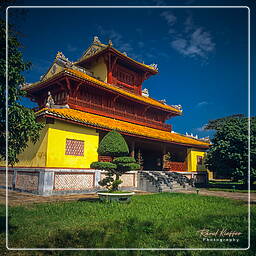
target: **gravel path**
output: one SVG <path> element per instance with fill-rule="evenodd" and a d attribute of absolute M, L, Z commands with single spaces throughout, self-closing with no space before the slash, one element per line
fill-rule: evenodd
<path fill-rule="evenodd" d="M 94 201 L 99 199 L 96 193 L 86 194 L 82 194 L 60 195 L 46 196 L 34 195 L 29 193 L 25 193 L 14 191 L 8 190 L 8 205 L 13 206 L 24 205 L 34 203 L 45 203 L 49 202 L 70 201 Z M 247 202 L 248 200 L 248 194 L 246 193 L 233 192 L 215 191 L 210 191 L 206 189 L 200 189 L 199 194 L 207 196 L 216 196 L 238 200 L 241 200 Z M 6 189 L 0 189 L 0 204 L 5 204 L 6 200 Z M 251 204 L 256 204 L 256 193 L 251 193 Z M 136 193 L 141 195 L 146 194 L 150 194 L 152 193 L 140 191 L 136 191 Z M 189 191 L 183 190 L 178 192 L 185 193 L 197 193 L 194 191 Z"/>

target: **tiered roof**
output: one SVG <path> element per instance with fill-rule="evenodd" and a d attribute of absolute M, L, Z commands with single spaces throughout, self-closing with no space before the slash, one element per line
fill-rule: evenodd
<path fill-rule="evenodd" d="M 171 111 L 178 115 L 182 115 L 182 111 L 166 104 L 162 103 L 161 102 L 149 97 L 144 96 L 132 93 L 105 82 L 99 80 L 81 71 L 74 69 L 72 67 L 68 68 L 65 68 L 60 72 L 56 74 L 45 80 L 30 84 L 25 87 L 22 88 L 27 91 L 32 91 L 35 87 L 37 90 L 37 88 L 42 86 L 47 83 L 59 76 L 64 75 L 62 74 L 70 75 L 76 78 L 83 79 L 83 80 L 91 82 L 96 85 L 101 86 L 106 89 L 116 92 L 120 94 L 136 100 L 140 102 L 143 102 L 162 109 Z"/>
<path fill-rule="evenodd" d="M 91 59 L 98 56 L 103 54 L 108 51 L 113 53 L 121 57 L 125 60 L 138 66 L 144 69 L 145 69 L 151 73 L 154 74 L 158 73 L 157 67 L 158 66 L 154 64 L 148 65 L 135 60 L 132 58 L 128 57 L 126 53 L 123 53 L 113 47 L 111 40 L 110 40 L 108 45 L 101 43 L 98 37 L 94 37 L 94 40 L 90 47 L 86 50 L 82 56 L 75 64 L 78 65 L 83 64 L 81 63 L 87 62 Z"/>
<path fill-rule="evenodd" d="M 37 116 L 48 116 L 59 119 L 66 120 L 73 122 L 82 124 L 87 126 L 96 127 L 108 130 L 116 130 L 122 133 L 129 135 L 134 135 L 138 137 L 142 137 L 148 139 L 161 141 L 171 143 L 197 147 L 204 148 L 208 148 L 210 144 L 200 140 L 189 138 L 177 133 L 164 131 L 140 125 L 114 119 L 97 115 L 76 110 L 72 109 L 54 109 L 44 108 L 37 112 Z"/>

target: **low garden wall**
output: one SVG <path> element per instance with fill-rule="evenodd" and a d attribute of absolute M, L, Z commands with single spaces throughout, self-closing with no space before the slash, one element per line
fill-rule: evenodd
<path fill-rule="evenodd" d="M 8 188 L 10 189 L 42 195 L 66 194 L 73 193 L 88 193 L 95 192 L 101 188 L 98 183 L 102 179 L 105 177 L 105 173 L 99 170 L 87 169 L 59 169 L 37 168 L 9 168 L 8 173 Z M 137 171 L 133 171 L 122 175 L 121 179 L 123 180 L 121 187 L 126 188 L 137 188 Z M 0 167 L 0 187 L 5 188 L 6 186 L 6 172 L 5 168 Z"/>

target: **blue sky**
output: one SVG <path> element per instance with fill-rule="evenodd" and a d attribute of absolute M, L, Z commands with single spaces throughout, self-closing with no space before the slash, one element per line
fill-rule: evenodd
<path fill-rule="evenodd" d="M 22 51 L 25 59 L 33 63 L 31 70 L 25 74 L 27 82 L 33 82 L 38 81 L 40 76 L 45 73 L 53 61 L 57 51 L 62 51 L 66 57 L 73 61 L 77 60 L 91 43 L 94 36 L 98 36 L 103 43 L 107 43 L 110 38 L 116 48 L 131 57 L 147 64 L 158 63 L 159 74 L 151 77 L 142 86 L 149 89 L 150 96 L 156 99 L 166 99 L 167 104 L 182 104 L 184 112 L 183 116 L 174 118 L 168 121 L 176 132 L 198 134 L 200 138 L 212 134 L 201 128 L 210 120 L 238 113 L 248 114 L 247 106 L 248 102 L 248 59 L 247 54 L 248 48 L 248 10 L 244 8 L 209 8 L 185 9 L 171 8 L 129 9 L 125 8 L 115 9 L 92 9 L 84 8 L 74 9 L 69 8 L 65 9 L 29 9 L 25 17 L 21 19 L 17 18 L 13 19 L 22 35 L 20 39 L 23 45 Z M 137 1 L 121 2 L 125 5 L 199 5 L 218 5 L 220 1 L 162 1 Z M 90 5 L 115 5 L 119 2 L 95 1 L 91 2 L 74 1 L 69 4 Z M 222 1 L 222 4 L 246 5 L 246 1 Z M 24 1 L 19 5 L 32 5 L 34 1 Z M 37 4 L 48 5 L 47 1 L 38 1 Z M 63 5 L 62 1 L 55 1 L 55 5 Z M 9 9 L 10 14 L 15 14 L 16 9 Z M 24 102 L 30 106 L 32 105 L 26 101 Z M 63 3 L 68 6 L 68 1 Z"/>

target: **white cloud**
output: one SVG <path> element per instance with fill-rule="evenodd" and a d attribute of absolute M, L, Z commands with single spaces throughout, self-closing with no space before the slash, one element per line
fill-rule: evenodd
<path fill-rule="evenodd" d="M 124 35 L 119 32 L 114 30 L 115 29 L 108 29 L 102 28 L 104 27 L 100 25 L 96 27 L 99 35 L 99 39 L 104 38 L 106 38 L 101 41 L 105 44 L 104 40 L 110 40 L 113 42 L 113 46 L 117 49 L 122 52 L 126 52 L 127 55 L 132 58 L 138 61 L 142 62 L 145 60 L 145 56 L 148 59 L 149 63 L 156 63 L 157 56 L 155 55 L 160 55 L 161 53 L 164 57 L 165 54 L 158 50 L 156 53 L 156 49 L 152 47 L 145 47 L 145 43 L 141 40 L 131 40 L 130 38 L 126 38 Z M 142 29 L 138 28 L 134 29 L 138 34 L 142 33 Z"/>
<path fill-rule="evenodd" d="M 175 15 L 174 15 L 169 11 L 165 11 L 161 13 L 160 16 L 164 17 L 164 19 L 168 22 L 166 23 L 170 26 L 173 26 L 176 22 L 177 19 Z"/>
<path fill-rule="evenodd" d="M 199 127 L 195 129 L 196 131 L 201 132 L 205 131 L 206 124 L 205 124 L 201 127 Z"/>
<path fill-rule="evenodd" d="M 179 37 L 171 41 L 171 46 L 176 50 L 186 56 L 193 57 L 198 57 L 207 58 L 209 53 L 213 51 L 215 48 L 215 44 L 212 40 L 211 34 L 209 32 L 205 32 L 202 28 L 198 28 L 192 33 L 190 33 L 186 35 L 183 35 L 183 37 Z"/>
<path fill-rule="evenodd" d="M 196 26 L 193 19 L 192 14 L 189 14 L 182 23 L 178 24 L 177 20 L 178 20 L 176 16 L 171 12 L 169 11 L 164 11 L 159 15 L 164 18 L 168 26 L 168 31 L 170 43 L 171 47 L 180 53 L 185 56 L 192 57 L 198 57 L 202 59 L 207 59 L 210 53 L 215 50 L 215 44 L 212 37 L 211 32 L 207 31 L 202 27 Z M 182 28 L 179 27 L 180 24 L 182 24 Z"/>
<path fill-rule="evenodd" d="M 105 29 L 101 26 L 98 26 L 98 30 L 101 36 L 103 36 L 107 38 L 107 40 L 111 40 L 116 48 L 117 48 L 121 51 L 124 51 L 131 54 L 133 51 L 134 50 L 131 44 L 131 43 L 125 41 L 122 35 L 118 32 L 112 29 Z"/>
<path fill-rule="evenodd" d="M 209 105 L 209 102 L 205 101 L 203 101 L 198 103 L 197 103 L 196 107 L 199 107 L 197 108 L 207 105 Z"/>

